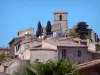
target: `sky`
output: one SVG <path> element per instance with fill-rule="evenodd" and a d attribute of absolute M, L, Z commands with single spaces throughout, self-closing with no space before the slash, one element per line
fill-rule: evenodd
<path fill-rule="evenodd" d="M 46 26 L 48 20 L 50 20 L 52 25 L 53 23 L 54 25 L 54 17 L 53 13 L 59 10 L 62 10 L 68 12 L 68 27 L 71 28 L 79 22 L 82 21 L 86 21 L 89 26 L 89 28 L 93 29 L 99 36 L 100 38 L 100 0 L 0 0 L 0 34 L 0 46 L 9 46 L 8 42 L 9 43 L 12 39 L 12 38 L 17 37 L 17 35 L 18 31 L 30 28 L 31 27 L 35 28 L 34 29 L 34 32 L 36 32 L 37 26 L 38 21 L 40 21 L 42 25 L 42 26 Z"/>

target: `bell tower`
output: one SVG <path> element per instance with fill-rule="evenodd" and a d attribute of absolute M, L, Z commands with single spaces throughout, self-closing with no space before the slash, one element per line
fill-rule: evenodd
<path fill-rule="evenodd" d="M 62 33 L 65 35 L 67 35 L 68 29 L 68 25 L 67 20 L 68 22 L 67 17 L 68 13 L 63 11 L 58 11 L 54 13 L 54 24 L 60 24 L 61 25 Z"/>

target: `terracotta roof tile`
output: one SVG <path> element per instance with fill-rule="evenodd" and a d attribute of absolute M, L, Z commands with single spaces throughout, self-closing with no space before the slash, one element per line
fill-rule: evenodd
<path fill-rule="evenodd" d="M 46 42 L 56 46 L 62 46 L 65 47 L 63 46 L 68 47 L 88 47 L 85 45 L 79 44 L 74 42 L 73 40 L 68 38 L 64 40 L 59 40 L 52 38 L 53 39 L 48 39 L 43 41 Z"/>
<path fill-rule="evenodd" d="M 67 12 L 60 10 L 54 13 L 55 14 L 67 14 L 69 12 Z"/>
<path fill-rule="evenodd" d="M 94 60 L 86 63 L 80 64 L 78 65 L 78 69 L 81 69 L 86 68 L 100 64 L 100 59 L 96 60 Z"/>

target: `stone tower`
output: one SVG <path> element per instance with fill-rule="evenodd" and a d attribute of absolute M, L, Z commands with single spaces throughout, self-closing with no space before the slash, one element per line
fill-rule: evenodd
<path fill-rule="evenodd" d="M 68 13 L 63 11 L 58 11 L 54 13 L 54 24 L 60 24 L 61 26 L 62 33 L 65 35 L 67 35 L 68 29 L 67 16 Z"/>

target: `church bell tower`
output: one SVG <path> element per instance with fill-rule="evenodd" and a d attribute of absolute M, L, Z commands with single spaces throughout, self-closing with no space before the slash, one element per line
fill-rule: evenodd
<path fill-rule="evenodd" d="M 67 35 L 68 29 L 68 25 L 67 20 L 68 22 L 67 17 L 68 13 L 63 11 L 58 11 L 54 13 L 54 24 L 60 24 L 61 26 L 62 33 L 65 35 Z"/>

